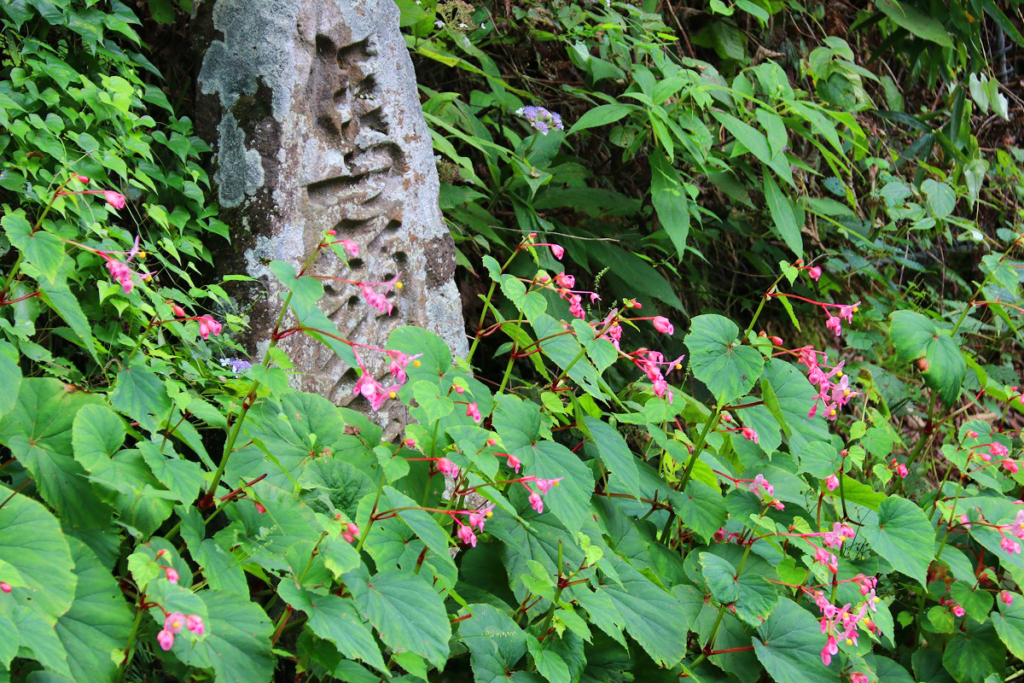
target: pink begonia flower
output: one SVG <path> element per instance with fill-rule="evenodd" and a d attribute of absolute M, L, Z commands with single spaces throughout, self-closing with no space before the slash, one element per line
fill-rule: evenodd
<path fill-rule="evenodd" d="M 518 474 L 521 466 L 521 462 L 516 456 L 509 454 L 507 458 L 508 465 Z"/>
<path fill-rule="evenodd" d="M 207 314 L 199 317 L 197 320 L 199 327 L 199 331 L 201 336 L 204 340 L 208 339 L 211 334 L 215 336 L 220 334 L 222 330 L 222 325 L 211 316 Z"/>
<path fill-rule="evenodd" d="M 952 612 L 954 616 L 959 618 L 965 616 L 965 611 L 963 607 L 959 605 L 953 605 Z"/>
<path fill-rule="evenodd" d="M 968 516 L 965 514 L 961 514 L 959 518 L 960 521 L 962 525 L 969 529 L 971 525 Z"/>
<path fill-rule="evenodd" d="M 837 573 L 837 566 L 838 560 L 835 555 L 822 548 L 817 548 L 814 557 L 815 562 L 829 568 L 833 573 Z"/>
<path fill-rule="evenodd" d="M 1012 474 L 1016 474 L 1018 472 L 1019 468 L 1017 464 L 1014 460 L 1010 459 L 1005 459 L 1001 461 L 1001 465 L 1008 471 Z"/>
<path fill-rule="evenodd" d="M 476 536 L 470 526 L 462 524 L 460 524 L 457 534 L 460 539 L 464 543 L 474 547 L 476 546 L 477 540 Z"/>
<path fill-rule="evenodd" d="M 839 478 L 834 474 L 828 476 L 825 480 L 826 485 L 829 491 L 834 491 L 839 485 Z"/>
<path fill-rule="evenodd" d="M 466 415 L 470 417 L 475 423 L 479 424 L 482 420 L 482 416 L 479 410 L 477 403 L 473 402 L 467 404 L 467 408 Z"/>
<path fill-rule="evenodd" d="M 262 504 L 260 502 L 256 501 L 254 503 L 256 511 L 260 514 L 265 514 L 267 510 L 266 507 Z"/>
<path fill-rule="evenodd" d="M 0 582 L 0 591 L 8 594 L 12 592 L 13 588 L 9 583 L 5 582 Z"/>
<path fill-rule="evenodd" d="M 179 633 L 185 625 L 185 615 L 180 612 L 174 612 L 167 615 L 165 618 L 163 629 L 173 634 Z"/>
<path fill-rule="evenodd" d="M 817 281 L 820 277 L 822 273 L 822 269 L 817 266 L 812 266 L 807 269 L 809 275 L 813 280 Z"/>
<path fill-rule="evenodd" d="M 347 523 L 342 533 L 343 539 L 350 544 L 355 542 L 355 539 L 359 536 L 360 532 L 358 525 L 351 523 Z"/>
<path fill-rule="evenodd" d="M 555 487 L 559 485 L 562 478 L 560 477 L 556 479 L 537 479 L 535 483 L 542 494 L 548 493 L 552 487 Z"/>
<path fill-rule="evenodd" d="M 372 410 L 376 411 L 380 409 L 387 400 L 396 396 L 400 386 L 394 386 L 385 388 L 376 381 L 369 373 L 365 367 L 361 367 L 363 373 L 357 381 L 354 387 L 353 393 L 361 395 L 370 402 Z"/>
<path fill-rule="evenodd" d="M 474 511 L 468 516 L 469 520 L 469 525 L 476 528 L 483 533 L 485 524 L 487 519 L 493 516 L 493 510 L 494 506 L 493 504 Z"/>
<path fill-rule="evenodd" d="M 406 438 L 403 443 L 409 448 L 415 448 L 417 443 L 415 439 L 411 438 Z"/>
<path fill-rule="evenodd" d="M 1011 554 L 1019 554 L 1021 551 L 1020 544 L 1014 541 L 1009 538 L 1003 537 L 1000 543 L 1002 549 Z"/>
<path fill-rule="evenodd" d="M 832 315 L 829 312 L 826 323 L 826 328 L 835 332 L 836 337 L 840 337 L 842 330 L 842 324 L 840 318 Z"/>
<path fill-rule="evenodd" d="M 351 240 L 346 239 L 342 239 L 337 241 L 350 256 L 357 257 L 359 254 L 359 245 Z"/>
<path fill-rule="evenodd" d="M 821 658 L 824 665 L 829 666 L 833 656 L 838 653 L 838 645 L 836 640 L 833 636 L 829 636 L 821 652 Z"/>
<path fill-rule="evenodd" d="M 840 317 L 847 321 L 848 323 L 852 323 L 852 314 L 857 312 L 861 302 L 859 301 L 849 305 L 842 305 L 839 307 L 840 311 Z"/>
<path fill-rule="evenodd" d="M 363 284 L 361 287 L 361 291 L 368 304 L 382 313 L 392 314 L 393 304 L 383 295 L 379 293 L 370 286 Z"/>
<path fill-rule="evenodd" d="M 761 495 L 762 491 L 769 496 L 774 496 L 774 487 L 766 480 L 762 474 L 758 474 L 749 485 L 749 490 L 756 495 Z"/>
<path fill-rule="evenodd" d="M 740 429 L 740 434 L 746 439 L 751 441 L 755 443 L 755 444 L 759 442 L 759 437 L 756 431 L 749 427 L 744 427 Z"/>
<path fill-rule="evenodd" d="M 78 181 L 84 184 L 88 184 L 90 182 L 90 178 L 86 176 L 78 174 L 76 174 L 76 177 Z"/>
<path fill-rule="evenodd" d="M 442 457 L 437 459 L 436 464 L 438 471 L 453 478 L 457 478 L 459 475 L 459 467 L 447 458 Z"/>
<path fill-rule="evenodd" d="M 1002 602 L 1008 606 L 1011 606 L 1014 600 L 1014 596 L 1007 591 L 1002 591 L 999 596 L 999 598 Z"/>
<path fill-rule="evenodd" d="M 1005 456 L 1008 452 L 1007 447 L 997 442 L 992 442 L 989 447 L 989 452 L 993 457 L 999 458 Z"/>
<path fill-rule="evenodd" d="M 571 290 L 575 285 L 575 278 L 573 275 L 569 275 L 564 272 L 561 272 L 554 277 L 554 280 L 557 285 Z"/>
<path fill-rule="evenodd" d="M 529 497 L 529 501 L 531 506 L 538 514 L 543 513 L 544 507 L 543 501 L 540 495 L 534 492 Z"/>
<path fill-rule="evenodd" d="M 404 384 L 408 378 L 405 369 L 410 362 L 414 362 L 424 354 L 408 355 L 396 350 L 389 350 L 384 353 L 391 359 L 388 370 L 392 375 L 400 384 Z"/>
<path fill-rule="evenodd" d="M 674 333 L 674 327 L 668 319 L 662 316 L 657 316 L 652 319 L 653 325 L 657 331 L 664 334 L 671 335 Z"/>
<path fill-rule="evenodd" d="M 572 294 L 570 301 L 570 314 L 577 318 L 583 319 L 587 316 L 581 304 L 581 296 L 578 294 Z"/>
<path fill-rule="evenodd" d="M 168 651 L 172 648 L 174 641 L 174 635 L 166 630 L 161 630 L 157 635 L 158 644 L 164 651 Z"/>
<path fill-rule="evenodd" d="M 103 195 L 108 204 L 119 210 L 124 208 L 126 205 L 126 198 L 119 192 L 107 190 L 102 192 Z"/>
<path fill-rule="evenodd" d="M 865 674 L 856 672 L 850 673 L 850 683 L 870 683 L 870 678 Z"/>
<path fill-rule="evenodd" d="M 186 618 L 186 628 L 195 634 L 201 636 L 204 634 L 205 628 L 202 618 L 197 615 L 188 615 Z"/>
<path fill-rule="evenodd" d="M 904 479 L 908 476 L 909 472 L 907 467 L 903 464 L 899 464 L 896 469 L 897 472 L 902 479 Z"/>
<path fill-rule="evenodd" d="M 175 316 L 181 318 L 187 317 L 186 313 L 182 307 L 176 304 L 172 304 L 172 311 Z"/>
<path fill-rule="evenodd" d="M 720 543 L 724 541 L 727 537 L 727 533 L 724 527 L 720 527 L 713 535 L 713 539 L 716 543 Z"/>
<path fill-rule="evenodd" d="M 551 244 L 550 247 L 552 253 L 557 260 L 562 260 L 564 253 L 564 248 L 560 246 L 555 244 Z"/>
<path fill-rule="evenodd" d="M 173 584 L 177 583 L 179 579 L 179 575 L 177 571 L 172 567 L 164 567 L 165 572 L 165 576 L 168 581 Z"/>

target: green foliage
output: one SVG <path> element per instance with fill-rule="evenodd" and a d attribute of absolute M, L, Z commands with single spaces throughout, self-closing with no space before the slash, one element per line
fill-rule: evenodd
<path fill-rule="evenodd" d="M 0 680 L 307 680 L 652 681 L 953 681 L 987 683 L 1016 676 L 1024 653 L 1019 452 L 1020 228 L 1013 201 L 1024 189 L 1020 149 L 991 151 L 973 107 L 1004 119 L 1010 111 L 996 75 L 981 67 L 992 30 L 1017 41 L 1016 7 L 884 1 L 857 12 L 845 40 L 819 32 L 840 10 L 744 0 L 659 13 L 655 4 L 399 2 L 411 52 L 417 59 L 442 180 L 442 205 L 459 244 L 459 265 L 482 286 L 469 357 L 455 359 L 443 340 L 421 328 L 399 327 L 382 349 L 344 338 L 322 310 L 319 261 L 339 253 L 334 234 L 324 234 L 303 265 L 268 263 L 283 295 L 280 316 L 256 366 L 241 360 L 231 335 L 244 327 L 224 287 L 211 281 L 213 235 L 229 236 L 207 200 L 202 144 L 153 80 L 160 76 L 142 53 L 141 23 L 125 4 L 66 1 L 4 4 L 6 59 L 0 84 L 2 217 L 0 319 Z M 290 387 L 291 362 L 279 341 L 303 333 L 358 371 L 356 404 L 347 409 Z M 924 105 L 874 65 L 876 53 L 909 79 L 942 86 Z M 387 439 L 375 411 L 395 402 L 408 413 L 404 433 Z M 150 1 L 155 26 L 186 16 L 188 2 Z M 556 72 L 544 75 L 509 50 L 520 39 Z M 954 269 L 959 253 L 978 258 Z"/>

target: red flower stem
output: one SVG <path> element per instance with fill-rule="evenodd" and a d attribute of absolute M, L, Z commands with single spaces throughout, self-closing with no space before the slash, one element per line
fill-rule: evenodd
<path fill-rule="evenodd" d="M 36 291 L 36 292 L 11 300 L 0 300 L 0 306 L 9 305 L 31 298 L 40 296 L 40 292 Z"/>

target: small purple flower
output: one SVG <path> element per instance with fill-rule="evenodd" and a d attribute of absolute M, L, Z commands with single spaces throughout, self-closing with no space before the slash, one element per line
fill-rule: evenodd
<path fill-rule="evenodd" d="M 560 115 L 544 108 L 531 105 L 518 109 L 515 113 L 528 121 L 532 127 L 544 135 L 548 134 L 551 127 L 555 128 L 559 130 L 563 130 L 563 124 Z"/>
<path fill-rule="evenodd" d="M 230 369 L 237 374 L 243 374 L 251 368 L 252 363 L 246 360 L 237 358 L 224 358 L 220 360 L 220 364 L 224 367 Z"/>

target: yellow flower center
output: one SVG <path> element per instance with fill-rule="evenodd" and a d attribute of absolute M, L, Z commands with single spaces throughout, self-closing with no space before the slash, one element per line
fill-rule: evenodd
<path fill-rule="evenodd" d="M 847 645 L 852 645 L 853 643 L 852 639 L 848 638 L 845 641 Z"/>
<path fill-rule="evenodd" d="M 143 278 L 146 282 L 150 282 L 152 279 L 152 277 L 148 275 L 147 275 Z"/>
<path fill-rule="evenodd" d="M 180 621 L 173 621 L 172 624 L 173 628 L 177 629 L 181 627 L 181 625 Z"/>
<path fill-rule="evenodd" d="M 394 399 L 397 397 L 397 396 L 396 392 L 390 392 L 389 394 L 389 398 Z"/>
<path fill-rule="evenodd" d="M 880 601 L 880 598 L 876 596 L 873 599 L 874 602 L 877 603 Z"/>
<path fill-rule="evenodd" d="M 493 511 L 489 510 L 485 513 L 486 518 L 491 518 L 493 515 Z"/>
<path fill-rule="evenodd" d="M 852 312 L 856 313 L 857 312 L 859 308 L 858 306 L 854 306 L 853 308 L 852 306 Z"/>
<path fill-rule="evenodd" d="M 849 392 L 851 391 L 847 389 L 843 391 L 845 396 L 849 396 L 851 392 Z"/>
<path fill-rule="evenodd" d="M 421 366 L 421 362 L 419 360 L 415 360 L 413 364 L 417 368 Z"/>
<path fill-rule="evenodd" d="M 675 365 L 675 369 L 678 370 L 682 370 L 683 368 L 683 367 L 680 362 Z"/>
<path fill-rule="evenodd" d="M 560 481 L 559 480 L 555 480 L 553 483 L 553 486 L 558 486 L 560 485 Z"/>
<path fill-rule="evenodd" d="M 404 285 L 403 284 L 401 281 L 399 281 L 395 283 L 395 288 L 400 290 L 401 289 L 402 289 Z"/>
<path fill-rule="evenodd" d="M 836 410 L 832 409 L 830 412 L 831 417 L 836 415 Z"/>
<path fill-rule="evenodd" d="M 143 260 L 147 258 L 148 254 L 144 251 L 140 251 L 137 255 L 138 259 Z"/>
<path fill-rule="evenodd" d="M 837 377 L 842 378 L 844 374 L 841 370 L 837 372 Z"/>

